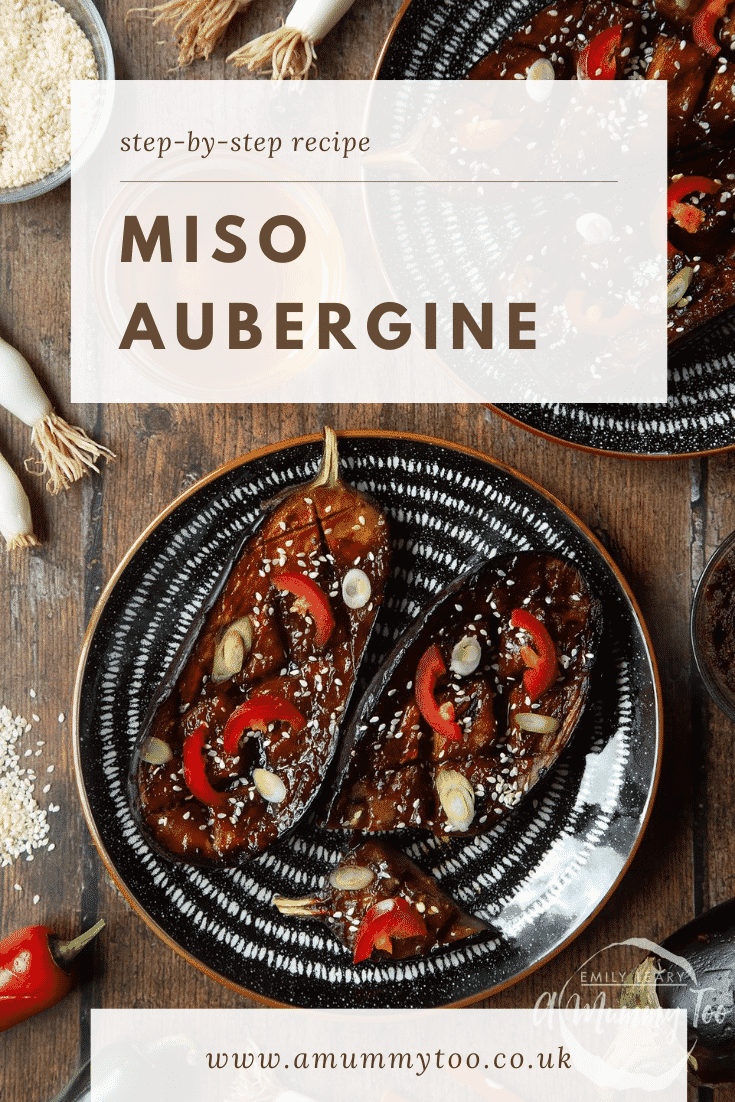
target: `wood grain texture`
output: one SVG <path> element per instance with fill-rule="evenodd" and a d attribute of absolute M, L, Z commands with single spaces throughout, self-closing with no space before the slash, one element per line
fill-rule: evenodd
<path fill-rule="evenodd" d="M 62 411 L 116 451 L 117 460 L 56 499 L 47 496 L 40 481 L 22 473 L 43 547 L 0 560 L 0 607 L 3 625 L 0 700 L 25 715 L 38 714 L 32 738 L 45 741 L 39 768 L 54 764 L 51 796 L 61 811 L 50 816 L 55 850 L 0 870 L 0 935 L 31 922 L 46 921 L 67 935 L 103 914 L 109 925 L 85 963 L 83 988 L 57 1008 L 0 1036 L 0 1094 L 4 1102 L 44 1101 L 69 1077 L 87 1051 L 87 1026 L 91 1006 L 175 1006 L 238 1007 L 253 1005 L 191 968 L 135 916 L 101 867 L 80 813 L 73 775 L 68 714 L 77 658 L 85 628 L 102 587 L 139 533 L 176 495 L 225 461 L 266 444 L 332 426 L 418 432 L 476 448 L 534 479 L 568 506 L 597 534 L 626 574 L 646 617 L 660 665 L 666 720 L 666 741 L 660 792 L 647 835 L 623 883 L 599 916 L 574 943 L 532 976 L 483 1005 L 508 1007 L 531 1006 L 543 992 L 576 991 L 590 1002 L 598 993 L 574 977 L 585 960 L 611 943 L 634 935 L 662 939 L 696 912 L 735 894 L 735 849 L 730 842 L 735 770 L 732 752 L 734 725 L 704 698 L 693 671 L 687 640 L 691 593 L 708 554 L 735 525 L 734 458 L 648 463 L 594 456 L 539 439 L 481 407 L 465 405 L 391 405 L 69 406 L 69 190 L 69 185 L 27 204 L 0 207 L 0 333 L 25 353 Z M 259 0 L 236 19 L 211 61 L 173 72 L 177 50 L 164 29 L 138 13 L 127 18 L 125 0 L 101 0 L 120 79 L 249 79 L 224 60 L 243 41 L 275 26 L 291 5 L 280 0 Z M 368 79 L 399 0 L 360 0 L 318 52 L 323 79 Z M 29 447 L 29 432 L 3 415 L 0 419 L 0 447 L 18 470 Z M 633 966 L 637 955 L 624 950 L 610 965 Z M 715 1102 L 730 1102 L 735 1090 L 720 1087 Z"/>

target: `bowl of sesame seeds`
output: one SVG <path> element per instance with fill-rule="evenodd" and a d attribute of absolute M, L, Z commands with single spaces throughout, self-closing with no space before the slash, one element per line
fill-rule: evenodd
<path fill-rule="evenodd" d="M 0 203 L 18 202 L 33 198 L 60 185 L 70 177 L 72 164 L 71 80 L 114 81 L 114 61 L 107 31 L 93 0 L 12 0 L 0 6 L 0 41 L 4 42 L 0 60 Z"/>

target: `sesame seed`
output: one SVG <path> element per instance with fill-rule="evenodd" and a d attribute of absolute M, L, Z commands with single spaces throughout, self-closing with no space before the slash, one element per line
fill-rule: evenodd
<path fill-rule="evenodd" d="M 32 850 L 46 843 L 49 830 L 46 813 L 38 804 L 34 796 L 35 772 L 20 768 L 21 757 L 19 743 L 28 726 L 25 719 L 14 716 L 5 705 L 0 710 L 0 867 L 10 864 L 21 855 L 32 858 Z M 33 751 L 23 751 L 23 756 L 27 756 Z"/>

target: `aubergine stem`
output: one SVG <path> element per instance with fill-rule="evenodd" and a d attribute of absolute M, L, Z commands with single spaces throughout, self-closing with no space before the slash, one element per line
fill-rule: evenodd
<path fill-rule="evenodd" d="M 102 929 L 105 925 L 105 920 L 101 919 L 93 926 L 70 941 L 61 943 L 57 942 L 51 946 L 52 955 L 57 964 L 65 968 L 71 963 L 82 950 Z"/>
<path fill-rule="evenodd" d="M 310 484 L 311 487 L 325 486 L 329 488 L 335 487 L 339 481 L 339 464 L 338 443 L 336 434 L 330 426 L 324 426 L 324 447 L 321 464 L 318 473 Z"/>
<path fill-rule="evenodd" d="M 317 897 L 311 896 L 296 898 L 291 898 L 276 896 L 272 901 L 282 915 L 289 917 L 315 917 L 328 913 L 324 905 L 325 901 Z"/>

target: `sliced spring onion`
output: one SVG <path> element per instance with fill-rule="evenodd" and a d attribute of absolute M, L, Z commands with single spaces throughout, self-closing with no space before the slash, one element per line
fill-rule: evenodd
<path fill-rule="evenodd" d="M 375 875 L 371 869 L 365 866 L 349 865 L 343 865 L 333 870 L 329 876 L 329 883 L 338 890 L 355 891 L 360 890 L 368 885 L 375 879 Z"/>
<path fill-rule="evenodd" d="M 687 292 L 693 276 L 693 269 L 687 266 L 680 269 L 667 285 L 667 308 L 671 308 L 679 303 L 679 302 Z"/>
<path fill-rule="evenodd" d="M 526 91 L 532 100 L 539 103 L 544 102 L 552 92 L 552 83 L 555 79 L 555 72 L 553 66 L 547 58 L 539 58 L 531 65 L 526 74 Z"/>
<path fill-rule="evenodd" d="M 519 727 L 523 730 L 531 733 L 544 734 L 555 734 L 560 725 L 558 720 L 553 717 L 536 713 L 516 713 L 514 718 Z"/>
<path fill-rule="evenodd" d="M 26 469 L 31 473 L 50 476 L 46 488 L 55 495 L 91 470 L 98 471 L 97 463 L 101 457 L 115 458 L 109 450 L 91 440 L 81 428 L 70 425 L 56 413 L 25 358 L 4 340 L 0 339 L 0 392 L 4 408 L 32 428 L 32 441 L 39 451 L 40 460 L 26 460 Z M 40 462 L 40 470 L 35 467 Z"/>
<path fill-rule="evenodd" d="M 468 676 L 476 670 L 480 662 L 481 656 L 481 649 L 478 639 L 472 636 L 465 636 L 455 646 L 452 651 L 450 666 L 451 670 L 461 676 Z"/>
<path fill-rule="evenodd" d="M 308 79 L 315 67 L 316 47 L 349 9 L 355 0 L 297 0 L 282 26 L 252 41 L 231 54 L 227 59 L 239 67 L 246 66 L 250 72 L 272 66 L 272 79 Z"/>
<path fill-rule="evenodd" d="M 212 672 L 212 681 L 217 682 L 225 680 L 240 672 L 246 657 L 249 653 L 252 645 L 252 629 L 249 617 L 242 617 L 226 627 L 221 634 L 214 652 Z"/>
<path fill-rule="evenodd" d="M 256 768 L 253 772 L 253 781 L 257 790 L 260 794 L 267 802 L 280 803 L 286 798 L 287 790 L 283 780 L 276 774 L 270 771 L 260 768 Z"/>
<path fill-rule="evenodd" d="M 576 221 L 576 228 L 585 241 L 594 245 L 603 244 L 611 239 L 613 232 L 612 223 L 605 216 L 594 212 L 590 212 L 579 217 Z"/>
<path fill-rule="evenodd" d="M 154 736 L 149 736 L 146 740 L 141 748 L 140 756 L 147 764 L 160 765 L 165 764 L 173 758 L 173 753 L 169 744 L 162 740 Z"/>
<path fill-rule="evenodd" d="M 342 581 L 342 594 L 345 604 L 352 609 L 358 609 L 364 607 L 371 598 L 371 586 L 369 578 L 365 572 L 357 568 L 353 568 L 347 572 Z"/>
<path fill-rule="evenodd" d="M 450 826 L 459 831 L 467 831 L 474 817 L 475 811 L 474 789 L 470 782 L 461 774 L 455 770 L 443 769 L 438 772 L 435 781 L 436 790 Z"/>

